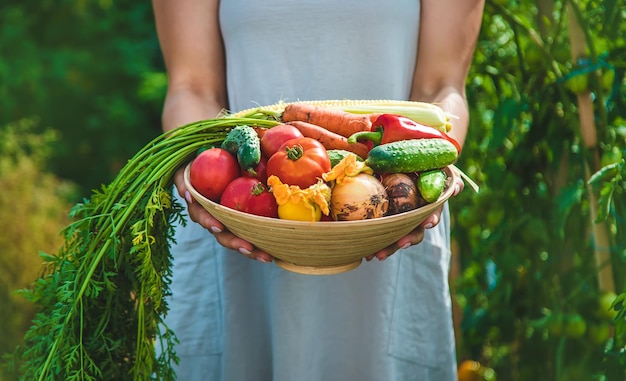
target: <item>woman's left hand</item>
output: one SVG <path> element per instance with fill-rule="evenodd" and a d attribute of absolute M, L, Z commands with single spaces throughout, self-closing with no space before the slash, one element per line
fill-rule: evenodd
<path fill-rule="evenodd" d="M 365 258 L 368 262 L 377 257 L 378 261 L 383 261 L 392 255 L 398 250 L 407 248 L 413 245 L 419 244 L 423 240 L 425 229 L 430 229 L 436 226 L 440 222 L 443 206 L 442 206 L 429 216 L 415 229 L 408 234 L 401 238 L 393 244 Z M 454 184 L 451 184 L 455 189 L 452 197 L 457 196 L 464 188 L 464 183 L 460 176 L 457 176 Z"/>

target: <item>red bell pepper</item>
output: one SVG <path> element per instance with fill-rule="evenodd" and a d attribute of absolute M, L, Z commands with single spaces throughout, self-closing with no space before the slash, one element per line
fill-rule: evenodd
<path fill-rule="evenodd" d="M 364 140 L 370 141 L 375 145 L 383 144 L 400 140 L 415 139 L 425 139 L 438 138 L 445 139 L 454 144 L 460 154 L 461 149 L 460 144 L 446 133 L 432 127 L 420 124 L 409 118 L 400 115 L 392 114 L 382 114 L 373 123 L 370 131 L 357 132 L 349 137 L 348 141 L 353 142 Z"/>

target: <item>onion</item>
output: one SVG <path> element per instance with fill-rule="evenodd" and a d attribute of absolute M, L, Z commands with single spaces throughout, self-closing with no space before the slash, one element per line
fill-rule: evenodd
<path fill-rule="evenodd" d="M 394 173 L 390 174 L 386 174 L 381 181 L 381 182 L 387 191 L 389 200 L 388 216 L 416 209 L 420 206 L 420 199 L 415 181 L 408 174 L 402 173 Z"/>
<path fill-rule="evenodd" d="M 369 219 L 383 217 L 387 212 L 389 205 L 388 195 L 385 188 L 377 178 L 371 175 L 365 173 L 361 173 L 353 177 L 346 177 L 341 182 L 334 185 L 331 196 L 330 209 L 332 218 L 337 221 L 347 221 Z"/>

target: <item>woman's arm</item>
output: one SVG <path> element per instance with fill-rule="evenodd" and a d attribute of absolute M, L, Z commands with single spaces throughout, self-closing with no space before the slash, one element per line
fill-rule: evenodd
<path fill-rule="evenodd" d="M 463 145 L 467 132 L 469 117 L 465 88 L 468 72 L 474 56 L 475 48 L 483 16 L 484 0 L 422 0 L 420 30 L 417 62 L 414 75 L 411 99 L 439 104 L 445 110 L 453 115 L 451 135 Z"/>
<path fill-rule="evenodd" d="M 219 25 L 218 14 L 219 0 L 152 0 L 158 36 L 168 76 L 168 87 L 162 116 L 163 130 L 167 131 L 188 123 L 216 117 L 222 110 L 227 108 L 227 94 L 225 80 L 225 57 Z M 180 195 L 186 199 L 190 218 L 210 231 L 221 245 L 236 250 L 249 257 L 263 261 L 271 261 L 272 257 L 265 253 L 255 250 L 251 244 L 234 236 L 217 220 L 200 205 L 191 198 L 183 182 L 183 170 L 178 170 L 174 181 Z"/>
<path fill-rule="evenodd" d="M 169 130 L 190 122 L 215 117 L 227 104 L 225 81 L 224 55 L 218 19 L 218 0 L 153 0 L 153 6 L 158 36 L 168 76 L 168 89 L 163 112 L 163 129 Z"/>
<path fill-rule="evenodd" d="M 410 98 L 411 100 L 436 103 L 453 116 L 451 121 L 453 126 L 450 134 L 463 145 L 467 132 L 469 117 L 465 88 L 468 72 L 471 65 L 482 20 L 484 0 L 422 0 L 418 54 Z M 430 216 L 416 229 L 391 246 L 384 249 L 369 257 L 368 261 L 375 257 L 382 261 L 399 249 L 422 242 L 425 228 L 431 228 L 439 223 L 442 209 Z M 463 189 L 463 181 L 458 181 L 455 195 Z"/>

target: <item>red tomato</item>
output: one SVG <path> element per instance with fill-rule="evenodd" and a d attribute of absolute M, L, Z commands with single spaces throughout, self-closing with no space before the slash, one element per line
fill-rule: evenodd
<path fill-rule="evenodd" d="M 294 126 L 286 124 L 281 124 L 270 128 L 265 131 L 260 141 L 262 154 L 269 158 L 288 140 L 296 138 L 302 138 L 303 134 Z"/>
<path fill-rule="evenodd" d="M 190 167 L 189 178 L 191 185 L 201 194 L 205 197 L 214 201 L 218 201 L 222 193 L 228 184 L 240 175 L 239 165 L 235 157 L 226 150 L 219 148 L 210 148 L 201 152 L 193 161 Z"/>
<path fill-rule="evenodd" d="M 228 184 L 221 197 L 220 204 L 233 209 L 252 214 L 267 217 L 278 218 L 278 206 L 273 194 L 269 192 L 267 187 L 260 181 L 256 178 L 243 176 L 235 179 Z"/>
<path fill-rule="evenodd" d="M 267 174 L 266 170 L 267 164 L 267 158 L 263 155 L 262 155 L 259 163 L 254 169 L 255 174 L 253 174 L 248 171 L 244 171 L 242 170 L 241 172 L 243 176 L 255 178 L 266 184 L 267 180 Z"/>
<path fill-rule="evenodd" d="M 296 185 L 303 189 L 315 184 L 324 173 L 330 171 L 331 167 L 330 159 L 326 150 L 320 142 L 312 138 L 305 137 L 288 140 L 268 161 L 267 168 L 267 176 L 275 175 L 284 183 L 290 185 Z"/>

